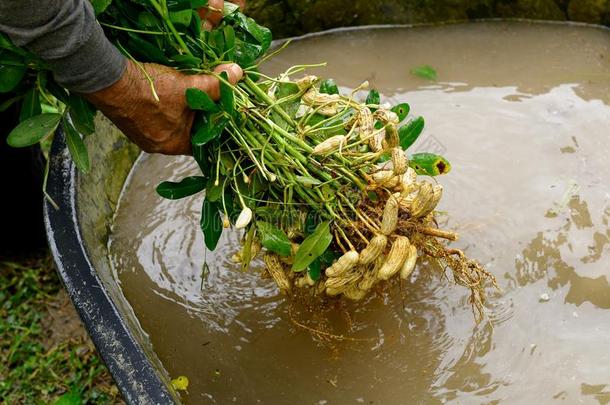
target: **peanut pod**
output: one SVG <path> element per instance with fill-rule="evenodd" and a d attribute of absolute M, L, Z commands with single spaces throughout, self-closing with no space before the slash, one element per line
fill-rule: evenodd
<path fill-rule="evenodd" d="M 373 237 L 369 242 L 366 248 L 361 251 L 359 258 L 359 264 L 364 265 L 368 265 L 374 262 L 375 259 L 382 253 L 386 246 L 387 242 L 387 237 L 382 234 L 378 234 Z"/>
<path fill-rule="evenodd" d="M 405 280 L 409 278 L 415 267 L 418 257 L 417 249 L 414 245 L 410 245 L 408 255 L 401 269 L 400 274 L 401 279 Z"/>
<path fill-rule="evenodd" d="M 378 277 L 383 280 L 387 280 L 396 274 L 402 267 L 409 254 L 410 243 L 408 238 L 404 236 L 398 236 L 392 245 L 391 249 L 383 265 L 379 271 Z"/>
<path fill-rule="evenodd" d="M 359 257 L 358 252 L 354 251 L 349 251 L 344 254 L 334 263 L 325 270 L 326 277 L 337 277 L 341 276 L 346 273 L 350 270 L 358 263 Z"/>
<path fill-rule="evenodd" d="M 291 283 L 286 274 L 277 254 L 268 252 L 264 256 L 263 260 L 266 266 L 267 270 L 274 280 L 282 293 L 286 293 L 290 291 L 291 287 Z"/>
<path fill-rule="evenodd" d="M 398 223 L 399 201 L 394 195 L 391 195 L 386 202 L 383 214 L 381 226 L 381 233 L 387 236 L 392 234 L 396 229 Z"/>

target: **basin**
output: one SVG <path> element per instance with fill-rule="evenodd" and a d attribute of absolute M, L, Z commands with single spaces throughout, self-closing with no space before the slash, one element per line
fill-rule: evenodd
<path fill-rule="evenodd" d="M 58 208 L 46 201 L 44 205 L 45 220 L 49 242 L 61 278 L 88 332 L 127 402 L 131 404 L 157 404 L 180 403 L 180 395 L 171 388 L 170 380 L 177 375 L 171 375 L 155 350 L 149 336 L 150 330 L 145 330 L 130 302 L 125 296 L 116 265 L 109 259 L 109 244 L 115 223 L 116 211 L 135 162 L 147 159 L 104 117 L 99 114 L 96 118 L 96 133 L 86 139 L 91 156 L 92 170 L 88 175 L 78 174 L 69 157 L 61 127 L 57 131 L 51 153 L 50 171 L 47 192 Z M 407 5 L 403 2 L 343 2 L 316 2 L 308 9 L 288 5 L 295 2 L 270 1 L 254 3 L 252 14 L 264 21 L 275 22 L 279 18 L 292 23 L 274 27 L 281 35 L 293 35 L 352 24 L 419 23 L 435 24 L 475 18 L 515 17 L 554 20 L 578 19 L 601 24 L 608 23 L 606 10 L 588 6 L 587 1 L 556 2 L 549 0 L 533 2 L 469 2 L 467 6 L 445 2 Z M 443 148 L 442 133 L 431 141 L 433 147 Z M 318 33 L 314 35 L 335 35 L 336 31 Z M 391 28 L 376 26 L 377 31 Z M 250 403 L 243 396 L 240 403 Z M 540 293 L 541 300 L 546 300 L 546 295 Z M 597 303 L 598 307 L 604 308 L 605 303 Z M 200 403 L 191 398 L 189 402 Z M 296 38 L 306 40 L 308 36 Z"/>

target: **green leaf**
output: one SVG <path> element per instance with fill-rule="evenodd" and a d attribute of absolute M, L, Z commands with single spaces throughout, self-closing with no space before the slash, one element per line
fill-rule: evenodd
<path fill-rule="evenodd" d="M 317 215 L 316 211 L 312 210 L 310 210 L 307 215 L 305 219 L 303 230 L 305 234 L 305 235 L 309 235 L 313 233 L 317 226 L 316 218 L 317 220 Z"/>
<path fill-rule="evenodd" d="M 242 259 L 241 268 L 242 271 L 246 271 L 248 269 L 251 262 L 253 258 L 252 255 L 253 251 L 252 250 L 252 244 L 254 240 L 255 226 L 250 226 L 246 234 L 244 243 L 243 244 L 241 259 Z"/>
<path fill-rule="evenodd" d="M 201 90 L 196 88 L 187 88 L 186 93 L 187 104 L 191 110 L 200 110 L 213 113 L 219 111 L 219 109 L 215 102 L 210 98 L 208 94 Z"/>
<path fill-rule="evenodd" d="M 447 159 L 442 156 L 432 153 L 417 153 L 409 156 L 409 166 L 419 175 L 437 176 L 449 173 L 451 170 L 451 165 Z"/>
<path fill-rule="evenodd" d="M 159 184 L 156 190 L 159 195 L 167 199 L 175 200 L 187 197 L 198 193 L 205 189 L 206 183 L 205 177 L 199 176 L 191 176 L 183 179 L 179 182 L 174 182 L 166 181 Z"/>
<path fill-rule="evenodd" d="M 225 50 L 225 46 L 224 31 L 216 29 L 207 34 L 208 38 L 208 44 L 214 49 L 216 54 L 217 54 L 218 58 L 222 59 L 222 55 L 223 55 Z"/>
<path fill-rule="evenodd" d="M 282 256 L 286 257 L 291 255 L 291 243 L 286 234 L 282 230 L 267 222 L 261 221 L 257 221 L 256 225 L 260 234 L 261 239 L 261 243 L 265 248 Z"/>
<path fill-rule="evenodd" d="M 232 115 L 234 114 L 235 110 L 234 90 L 230 84 L 228 84 L 228 73 L 224 71 L 219 74 L 223 80 L 220 81 L 220 99 L 223 110 Z"/>
<path fill-rule="evenodd" d="M 179 11 L 169 11 L 169 17 L 171 22 L 176 25 L 187 27 L 190 25 L 192 16 L 192 11 L 191 8 Z"/>
<path fill-rule="evenodd" d="M 202 37 L 202 21 L 197 11 L 197 9 L 202 7 L 198 7 L 196 6 L 194 7 L 193 8 L 193 17 L 192 17 L 190 29 L 193 33 L 193 37 L 197 39 L 203 38 Z M 206 4 L 207 6 L 207 0 L 204 0 Z"/>
<path fill-rule="evenodd" d="M 321 275 L 321 259 L 317 258 L 309 265 L 308 270 L 308 274 L 312 280 L 317 281 L 320 279 Z"/>
<path fill-rule="evenodd" d="M 108 6 L 112 3 L 112 0 L 90 0 L 90 1 L 93 6 L 96 15 L 98 15 L 104 12 Z"/>
<path fill-rule="evenodd" d="M 6 93 L 14 90 L 21 81 L 27 72 L 27 68 L 24 66 L 18 66 L 0 65 L 0 93 Z"/>
<path fill-rule="evenodd" d="M 200 66 L 202 62 L 202 60 L 201 59 L 191 55 L 176 54 L 171 57 L 172 60 L 179 64 L 183 68 L 196 68 Z"/>
<path fill-rule="evenodd" d="M 208 0 L 191 0 L 191 8 L 193 9 L 197 9 L 205 7 L 208 5 Z"/>
<path fill-rule="evenodd" d="M 225 54 L 225 59 L 232 62 L 235 58 L 235 53 L 236 39 L 235 32 L 233 26 L 227 25 L 224 29 Z"/>
<path fill-rule="evenodd" d="M 133 33 L 129 32 L 129 38 L 127 42 L 127 48 L 137 56 L 139 56 L 139 60 L 143 62 L 151 62 L 166 65 L 170 63 L 164 52 L 156 45 L 148 41 Z"/>
<path fill-rule="evenodd" d="M 333 250 L 329 249 L 327 249 L 319 258 L 320 262 L 325 265 L 327 266 L 331 265 L 331 264 L 342 256 L 342 254 Z"/>
<path fill-rule="evenodd" d="M 95 125 L 94 121 L 96 110 L 89 102 L 82 97 L 72 93 L 69 96 L 68 103 L 70 108 L 69 113 L 75 128 L 83 135 L 91 135 L 95 130 Z"/>
<path fill-rule="evenodd" d="M 37 143 L 41 140 L 54 132 L 58 125 L 63 115 L 59 114 L 50 113 L 48 114 L 41 114 L 30 118 L 24 121 L 14 128 L 8 136 L 7 141 L 8 144 L 13 147 L 26 147 Z"/>
<path fill-rule="evenodd" d="M 219 240 L 223 230 L 223 226 L 220 212 L 216 203 L 210 201 L 206 198 L 203 202 L 202 213 L 200 225 L 204 235 L 204 240 L 207 248 L 212 251 L 216 249 Z"/>
<path fill-rule="evenodd" d="M 19 121 L 22 122 L 36 115 L 40 115 L 42 112 L 38 90 L 35 88 L 31 88 L 25 95 L 22 103 L 20 112 Z"/>
<path fill-rule="evenodd" d="M 410 73 L 421 78 L 434 81 L 437 80 L 437 73 L 435 69 L 428 65 L 424 65 L 416 67 L 415 67 L 410 70 Z"/>
<path fill-rule="evenodd" d="M 229 119 L 223 116 L 215 125 L 209 121 L 208 124 L 202 126 L 195 134 L 192 138 L 191 142 L 194 147 L 201 147 L 205 145 L 211 141 L 219 137 L 225 128 L 229 121 Z"/>
<path fill-rule="evenodd" d="M 16 47 L 15 46 L 6 34 L 0 33 L 0 49 L 13 49 Z"/>
<path fill-rule="evenodd" d="M 293 271 L 298 272 L 305 270 L 312 262 L 326 251 L 332 240 L 332 236 L 330 232 L 330 226 L 329 222 L 322 222 L 316 227 L 315 231 L 302 242 L 295 256 L 292 268 Z"/>
<path fill-rule="evenodd" d="M 402 122 L 408 116 L 410 109 L 410 107 L 408 103 L 401 103 L 391 108 L 391 111 L 397 114 L 398 118 L 399 118 L 399 122 Z"/>
<path fill-rule="evenodd" d="M 83 401 L 79 393 L 74 391 L 71 391 L 64 394 L 58 398 L 53 402 L 53 405 L 79 405 L 83 404 Z"/>
<path fill-rule="evenodd" d="M 325 79 L 320 85 L 320 91 L 321 93 L 330 94 L 339 94 L 339 90 L 337 85 L 335 81 L 332 79 Z"/>
<path fill-rule="evenodd" d="M 290 100 L 286 98 L 299 93 L 299 89 L 296 84 L 289 82 L 279 82 L 275 92 L 275 98 L 278 100 L 277 105 L 281 107 L 287 114 L 289 116 L 294 119 L 301 103 L 299 99 Z M 290 124 L 285 121 L 280 114 L 273 110 L 271 112 L 272 119 L 277 125 L 286 130 L 290 129 Z"/>
<path fill-rule="evenodd" d="M 56 98 L 60 101 L 65 104 L 69 104 L 68 99 L 69 101 L 69 96 L 65 89 L 57 84 L 53 79 L 49 78 L 47 81 L 45 88 Z"/>
<path fill-rule="evenodd" d="M 223 180 L 221 179 L 219 180 L 219 184 L 215 185 L 216 178 L 211 178 L 207 180 L 206 189 L 206 198 L 211 202 L 215 202 L 220 200 L 222 196 L 223 190 Z"/>
<path fill-rule="evenodd" d="M 368 105 L 380 105 L 381 101 L 380 95 L 378 91 L 375 89 L 371 89 L 366 99 L 365 103 Z M 370 108 L 372 112 L 374 112 L 378 109 L 373 107 L 368 107 Z"/>
<path fill-rule="evenodd" d="M 87 149 L 79 133 L 68 120 L 63 116 L 63 126 L 66 137 L 66 142 L 72 159 L 79 170 L 84 173 L 88 173 L 90 169 L 90 161 Z"/>
<path fill-rule="evenodd" d="M 412 146 L 421 134 L 424 128 L 425 122 L 423 117 L 419 117 L 415 119 L 410 121 L 399 129 L 400 146 L 405 150 Z"/>

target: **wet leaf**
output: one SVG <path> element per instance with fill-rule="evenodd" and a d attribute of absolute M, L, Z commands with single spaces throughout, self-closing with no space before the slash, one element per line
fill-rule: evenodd
<path fill-rule="evenodd" d="M 320 258 L 316 258 L 309 266 L 308 269 L 308 274 L 312 280 L 317 281 L 320 279 L 321 275 L 321 262 Z"/>
<path fill-rule="evenodd" d="M 56 98 L 60 101 L 65 104 L 68 104 L 69 96 L 65 89 L 58 85 L 52 78 L 48 78 L 45 88 Z"/>
<path fill-rule="evenodd" d="M 90 0 L 91 3 L 94 9 L 96 15 L 98 15 L 104 12 L 108 6 L 112 3 L 112 0 Z"/>
<path fill-rule="evenodd" d="M 192 139 L 192 145 L 195 147 L 201 147 L 205 145 L 211 141 L 219 137 L 225 128 L 229 121 L 227 117 L 223 117 L 214 124 L 210 120 L 208 124 L 207 124 L 198 129 Z"/>
<path fill-rule="evenodd" d="M 65 133 L 65 137 L 69 152 L 76 166 L 81 172 L 86 173 L 90 172 L 90 161 L 88 152 L 86 146 L 83 141 L 80 134 L 78 132 L 64 115 L 63 122 L 63 128 Z"/>
<path fill-rule="evenodd" d="M 424 128 L 425 122 L 423 117 L 418 117 L 400 128 L 399 131 L 400 146 L 405 150 L 412 146 L 421 134 Z"/>
<path fill-rule="evenodd" d="M 391 108 L 391 111 L 397 114 L 398 118 L 399 118 L 399 122 L 402 122 L 408 116 L 410 109 L 410 107 L 408 103 L 401 103 Z"/>
<path fill-rule="evenodd" d="M 216 249 L 219 240 L 223 230 L 223 226 L 218 204 L 210 201 L 206 198 L 203 202 L 202 210 L 202 214 L 200 222 L 200 226 L 204 235 L 204 240 L 207 248 L 212 251 Z"/>
<path fill-rule="evenodd" d="M 187 197 L 198 193 L 205 189 L 206 183 L 205 177 L 201 176 L 190 176 L 192 177 L 187 177 L 178 182 L 165 181 L 158 185 L 156 190 L 159 195 L 167 199 L 175 200 Z"/>
<path fill-rule="evenodd" d="M 165 65 L 169 65 L 169 60 L 163 51 L 158 46 L 139 36 L 130 32 L 128 41 L 127 42 L 127 48 L 137 56 L 139 61 L 146 62 L 151 62 Z"/>
<path fill-rule="evenodd" d="M 215 202 L 220 200 L 222 196 L 223 190 L 223 180 L 219 179 L 218 185 L 215 185 L 216 179 L 211 177 L 207 182 L 206 189 L 205 187 L 206 193 L 206 199 L 212 202 Z"/>
<path fill-rule="evenodd" d="M 31 88 L 25 95 L 22 103 L 20 112 L 19 121 L 22 122 L 30 118 L 42 113 L 40 102 L 39 94 L 37 88 Z"/>
<path fill-rule="evenodd" d="M 200 110 L 213 113 L 219 111 L 219 109 L 215 102 L 210 98 L 208 94 L 201 90 L 196 88 L 188 88 L 186 91 L 186 96 L 187 104 L 191 110 Z"/>
<path fill-rule="evenodd" d="M 225 53 L 225 59 L 232 62 L 235 58 L 235 47 L 236 41 L 235 32 L 232 26 L 225 26 L 224 31 Z"/>
<path fill-rule="evenodd" d="M 335 81 L 332 79 L 325 79 L 320 85 L 320 91 L 321 93 L 330 94 L 339 94 L 339 90 L 337 85 Z"/>
<path fill-rule="evenodd" d="M 0 64 L 0 93 L 6 93 L 11 91 L 15 89 L 19 84 L 25 75 L 27 70 L 25 66 L 14 66 L 4 65 Z"/>
<path fill-rule="evenodd" d="M 269 250 L 278 254 L 286 257 L 291 255 L 291 243 L 286 234 L 281 230 L 268 222 L 260 221 L 256 223 L 259 232 L 262 245 Z"/>
<path fill-rule="evenodd" d="M 15 47 L 11 40 L 9 38 L 6 34 L 0 33 L 0 49 L 14 49 Z"/>
<path fill-rule="evenodd" d="M 310 210 L 307 215 L 305 221 L 303 230 L 304 230 L 305 235 L 309 235 L 313 233 L 315 230 L 317 226 L 317 215 L 315 211 L 314 210 Z"/>
<path fill-rule="evenodd" d="M 172 60 L 178 63 L 181 67 L 186 68 L 196 68 L 200 66 L 202 62 L 202 60 L 201 59 L 191 55 L 187 55 L 177 54 L 171 57 Z"/>
<path fill-rule="evenodd" d="M 189 8 L 184 10 L 178 11 L 170 11 L 169 16 L 170 20 L 173 24 L 182 26 L 187 27 L 190 25 L 192 16 L 192 10 Z M 188 2 L 189 6 L 190 8 L 190 2 Z"/>
<path fill-rule="evenodd" d="M 242 255 L 241 259 L 242 259 L 241 267 L 242 271 L 246 271 L 248 269 L 251 262 L 253 258 L 252 244 L 254 240 L 255 230 L 255 226 L 250 226 L 246 234 L 246 235 L 242 250 Z"/>
<path fill-rule="evenodd" d="M 69 113 L 75 128 L 83 135 L 91 135 L 95 130 L 95 126 L 94 121 L 96 110 L 87 100 L 75 94 L 70 94 L 69 99 L 69 105 L 70 109 Z"/>
<path fill-rule="evenodd" d="M 437 80 L 437 74 L 436 70 L 432 67 L 428 65 L 421 65 L 423 66 L 418 66 L 411 69 L 410 73 L 418 77 L 425 79 L 434 81 Z"/>
<path fill-rule="evenodd" d="M 233 115 L 235 111 L 234 91 L 232 87 L 228 82 L 228 73 L 223 71 L 219 74 L 223 80 L 220 81 L 220 99 L 223 110 L 227 112 L 229 115 Z"/>
<path fill-rule="evenodd" d="M 8 144 L 13 147 L 26 147 L 38 143 L 39 141 L 53 133 L 57 127 L 63 115 L 50 113 L 48 114 L 41 114 L 30 118 L 24 121 L 14 128 L 8 136 L 7 141 Z"/>
<path fill-rule="evenodd" d="M 315 231 L 302 242 L 295 256 L 292 268 L 293 271 L 298 272 L 305 270 L 312 262 L 326 251 L 332 240 L 332 236 L 330 232 L 330 226 L 329 222 L 322 222 L 316 227 Z"/>
<path fill-rule="evenodd" d="M 375 89 L 371 89 L 365 101 L 367 105 L 379 105 L 381 102 L 381 100 L 379 92 Z M 373 107 L 369 107 L 373 113 L 374 112 L 378 109 Z"/>
<path fill-rule="evenodd" d="M 432 153 L 417 153 L 409 156 L 409 166 L 419 175 L 437 176 L 449 173 L 451 170 L 451 165 L 447 159 L 442 156 Z"/>

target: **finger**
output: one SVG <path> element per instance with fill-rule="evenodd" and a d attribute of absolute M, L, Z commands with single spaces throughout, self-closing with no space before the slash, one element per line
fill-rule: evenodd
<path fill-rule="evenodd" d="M 225 64 L 217 66 L 214 70 L 215 73 L 225 72 L 227 73 L 230 84 L 235 84 L 241 80 L 243 76 L 243 71 L 241 67 L 234 63 L 229 64 Z"/>
<path fill-rule="evenodd" d="M 202 20 L 206 20 L 210 22 L 213 26 L 217 25 L 221 21 L 223 17 L 223 13 L 224 1 L 222 0 L 208 0 L 208 6 L 204 8 L 199 9 L 198 12 Z"/>
<path fill-rule="evenodd" d="M 214 100 L 218 100 L 220 97 L 219 81 L 216 77 L 209 75 L 194 75 L 190 76 L 192 81 L 191 85 L 205 92 Z M 243 71 L 237 64 L 225 64 L 224 65 L 220 65 L 214 70 L 217 74 L 223 71 L 227 72 L 228 77 L 230 84 L 235 84 L 243 77 Z"/>

